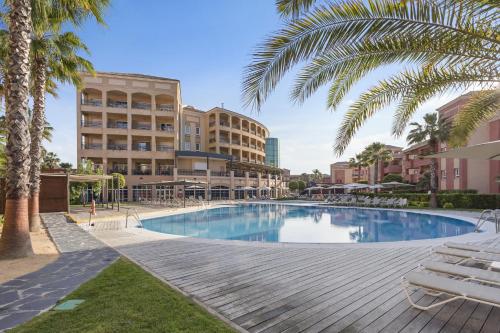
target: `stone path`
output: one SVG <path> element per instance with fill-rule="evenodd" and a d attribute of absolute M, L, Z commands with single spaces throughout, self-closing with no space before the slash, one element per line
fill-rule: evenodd
<path fill-rule="evenodd" d="M 74 224 L 66 222 L 64 214 L 43 214 L 42 217 L 49 233 L 61 254 L 56 261 L 37 271 L 12 280 L 0 285 L 0 332 L 13 327 L 29 320 L 40 313 L 53 307 L 57 301 L 73 291 L 83 283 L 94 277 L 102 270 L 118 258 L 120 254 L 105 245 Z"/>

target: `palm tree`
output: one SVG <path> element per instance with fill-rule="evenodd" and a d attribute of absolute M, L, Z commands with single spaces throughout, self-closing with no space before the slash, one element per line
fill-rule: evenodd
<path fill-rule="evenodd" d="M 313 170 L 312 171 L 312 179 L 317 183 L 321 182 L 323 179 L 323 175 L 320 171 L 319 169 L 315 169 Z"/>
<path fill-rule="evenodd" d="M 4 224 L 0 241 L 0 258 L 15 258 L 28 256 L 33 253 L 29 231 L 28 206 L 29 189 L 28 184 L 28 176 L 30 161 L 29 148 L 30 150 L 28 112 L 29 82 L 29 69 L 30 37 L 32 29 L 31 22 L 31 0 L 7 0 L 8 16 L 7 22 L 9 30 L 8 41 L 8 55 L 5 80 L 6 110 L 6 121 L 7 140 L 5 148 L 7 160 L 6 177 L 6 200 Z"/>
<path fill-rule="evenodd" d="M 349 108 L 341 124 L 336 139 L 335 150 L 338 155 L 343 153 L 358 129 L 376 112 L 393 103 L 398 103 L 394 116 L 392 134 L 400 136 L 416 110 L 428 99 L 446 91 L 463 91 L 478 86 L 485 89 L 493 88 L 499 80 L 500 42 L 498 35 L 498 16 L 500 2 L 491 0 L 329 0 L 277 0 L 277 9 L 285 19 L 283 28 L 259 45 L 253 56 L 253 61 L 246 69 L 243 82 L 243 98 L 247 105 L 259 109 L 284 75 L 299 63 L 307 63 L 298 75 L 290 97 L 296 102 L 301 103 L 325 84 L 330 84 L 327 105 L 331 110 L 335 110 L 354 85 L 374 70 L 386 65 L 395 64 L 404 69 L 372 87 L 361 95 Z M 480 123 L 496 115 L 500 98 L 500 89 L 491 89 L 474 95 L 455 118 L 453 131 L 454 143 L 459 143 L 467 138 Z"/>
<path fill-rule="evenodd" d="M 438 113 L 428 113 L 423 116 L 424 123 L 420 124 L 415 122 L 411 123 L 412 128 L 407 137 L 407 141 L 409 145 L 428 142 L 432 154 L 436 152 L 436 148 L 439 142 L 444 142 L 448 140 L 450 131 L 450 123 L 442 118 L 438 119 Z M 437 190 L 438 186 L 437 163 L 438 163 L 437 158 L 432 158 L 430 166 L 430 187 L 431 195 L 429 204 L 431 208 L 437 208 Z"/>
<path fill-rule="evenodd" d="M 44 148 L 42 151 L 42 158 L 43 162 L 42 163 L 42 167 L 45 169 L 52 169 L 57 168 L 59 167 L 60 159 L 55 152 L 47 152 Z"/>
<path fill-rule="evenodd" d="M 369 166 L 368 161 L 367 163 L 367 158 L 366 154 L 360 153 L 361 154 L 356 154 L 354 158 L 350 158 L 349 163 L 349 167 L 352 168 L 357 168 L 358 172 L 358 176 L 357 180 L 358 182 L 361 178 L 361 169 Z"/>
<path fill-rule="evenodd" d="M 378 142 L 374 142 L 365 148 L 363 154 L 365 154 L 368 165 L 374 165 L 374 183 L 379 183 L 379 165 L 384 162 L 390 161 L 392 158 L 392 152 L 388 149 L 386 147 L 383 143 Z"/>

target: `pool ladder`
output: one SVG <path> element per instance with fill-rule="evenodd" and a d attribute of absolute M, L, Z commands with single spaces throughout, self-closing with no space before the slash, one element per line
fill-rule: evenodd
<path fill-rule="evenodd" d="M 128 228 L 128 222 L 129 216 L 135 218 L 138 223 L 140 228 L 144 228 L 143 227 L 142 221 L 138 213 L 136 208 L 133 208 L 133 212 L 134 213 L 130 214 L 130 209 L 132 208 L 125 208 L 127 209 L 126 218 L 125 228 Z"/>
<path fill-rule="evenodd" d="M 500 210 L 496 209 L 495 210 L 489 209 L 486 210 L 482 211 L 482 212 L 476 224 L 475 230 L 473 231 L 478 232 L 485 222 L 491 222 L 495 223 L 496 233 L 500 233 Z"/>

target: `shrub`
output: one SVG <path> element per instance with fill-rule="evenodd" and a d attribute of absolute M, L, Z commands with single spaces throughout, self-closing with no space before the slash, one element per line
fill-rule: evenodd
<path fill-rule="evenodd" d="M 447 209 L 451 209 L 455 207 L 454 206 L 452 203 L 446 202 L 443 204 L 443 208 Z"/>
<path fill-rule="evenodd" d="M 403 182 L 403 177 L 401 175 L 397 174 L 388 174 L 385 176 L 384 177 L 382 182 Z"/>
<path fill-rule="evenodd" d="M 427 208 L 428 206 L 428 202 L 426 201 L 420 201 L 422 202 L 418 202 L 417 207 L 420 208 Z"/>

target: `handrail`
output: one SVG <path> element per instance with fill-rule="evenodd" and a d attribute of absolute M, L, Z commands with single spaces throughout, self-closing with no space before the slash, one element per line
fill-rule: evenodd
<path fill-rule="evenodd" d="M 483 210 L 479 218 L 476 223 L 476 228 L 475 226 L 474 232 L 478 232 L 485 222 L 490 221 L 490 222 L 494 222 L 496 226 L 496 233 L 500 232 L 499 224 L 500 222 L 496 210 L 488 209 L 487 210 Z"/>
<path fill-rule="evenodd" d="M 126 215 L 125 228 L 128 228 L 128 220 L 129 216 L 130 216 L 134 217 L 139 224 L 140 228 L 143 228 L 143 225 L 139 215 L 136 208 L 132 209 L 134 210 L 134 214 L 131 215 L 129 210 L 133 208 L 126 208 L 127 212 Z"/>

